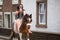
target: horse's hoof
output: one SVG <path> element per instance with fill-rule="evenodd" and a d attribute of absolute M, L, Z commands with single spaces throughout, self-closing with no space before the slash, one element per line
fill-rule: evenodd
<path fill-rule="evenodd" d="M 29 38 L 26 40 L 31 40 Z"/>

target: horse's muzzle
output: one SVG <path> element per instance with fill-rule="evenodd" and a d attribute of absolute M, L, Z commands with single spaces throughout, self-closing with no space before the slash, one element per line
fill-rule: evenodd
<path fill-rule="evenodd" d="M 31 23 L 27 23 L 27 27 L 29 25 L 31 25 Z"/>

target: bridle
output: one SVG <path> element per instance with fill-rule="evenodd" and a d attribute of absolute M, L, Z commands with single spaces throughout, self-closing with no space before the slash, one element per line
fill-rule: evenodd
<path fill-rule="evenodd" d="M 26 26 L 28 26 L 32 24 L 30 23 L 32 19 L 29 17 L 29 15 L 23 17 L 23 22 L 26 24 Z M 27 22 L 27 21 L 30 21 L 30 22 Z M 25 18 L 24 18 L 25 17 Z M 28 19 L 28 20 L 27 20 Z"/>

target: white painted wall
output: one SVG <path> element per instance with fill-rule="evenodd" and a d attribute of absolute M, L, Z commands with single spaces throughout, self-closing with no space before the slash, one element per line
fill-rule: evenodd
<path fill-rule="evenodd" d="M 48 0 L 48 6 L 47 15 L 48 13 L 47 17 L 48 19 L 47 18 L 48 26 L 48 30 L 51 31 L 55 31 L 60 32 L 60 0 Z"/>
<path fill-rule="evenodd" d="M 32 13 L 32 19 L 33 21 L 32 20 L 31 30 L 41 32 L 47 32 L 60 33 L 60 0 L 48 0 L 47 3 L 47 28 L 36 28 L 36 0 L 22 0 L 23 5 L 25 10 L 27 11 L 25 12 L 29 14 Z"/>
<path fill-rule="evenodd" d="M 31 29 L 35 28 L 33 29 L 35 29 L 36 21 L 36 0 L 22 0 L 22 3 L 26 12 L 26 13 L 31 14 L 32 14 L 32 24 Z"/>

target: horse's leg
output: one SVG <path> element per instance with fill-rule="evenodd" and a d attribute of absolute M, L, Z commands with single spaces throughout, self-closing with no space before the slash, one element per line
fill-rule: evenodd
<path fill-rule="evenodd" d="M 27 33 L 27 40 L 31 40 L 29 38 L 29 33 Z"/>
<path fill-rule="evenodd" d="M 20 39 L 21 40 L 22 40 L 22 33 L 19 33 Z"/>

